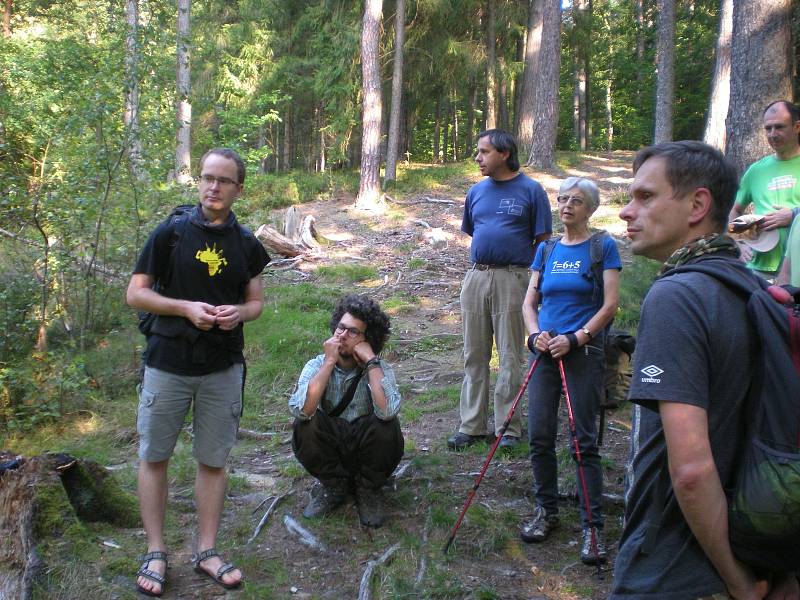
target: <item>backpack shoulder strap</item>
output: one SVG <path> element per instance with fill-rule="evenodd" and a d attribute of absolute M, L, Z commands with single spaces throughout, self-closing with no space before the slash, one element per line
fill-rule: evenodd
<path fill-rule="evenodd" d="M 592 299 L 594 304 L 602 304 L 604 298 L 603 263 L 603 246 L 607 237 L 610 237 L 606 231 L 602 230 L 593 234 L 590 238 L 590 274 L 593 284 L 593 288 Z"/>
<path fill-rule="evenodd" d="M 542 267 L 539 273 L 539 276 L 536 287 L 537 291 L 540 291 L 542 287 L 547 263 L 557 242 L 562 238 L 560 236 L 556 238 L 549 238 L 543 242 L 544 245 L 542 253 Z"/>

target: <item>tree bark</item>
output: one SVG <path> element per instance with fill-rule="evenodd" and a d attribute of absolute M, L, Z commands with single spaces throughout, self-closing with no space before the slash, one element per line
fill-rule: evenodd
<path fill-rule="evenodd" d="M 534 131 L 534 114 L 536 87 L 540 62 L 540 55 L 542 36 L 542 17 L 541 6 L 542 0 L 530 0 L 529 5 L 524 64 L 521 88 L 519 92 L 520 97 L 519 108 L 519 115 L 517 119 L 517 139 L 520 156 L 524 157 L 529 155 L 533 141 Z"/>
<path fill-rule="evenodd" d="M 741 172 L 751 163 L 770 153 L 763 131 L 763 109 L 772 101 L 791 98 L 792 89 L 791 0 L 735 0 L 733 8 L 733 27 L 732 34 L 730 99 L 726 122 L 727 154 Z"/>
<path fill-rule="evenodd" d="M 459 161 L 459 149 L 458 145 L 459 137 L 459 126 L 458 111 L 457 96 L 454 91 L 452 100 L 453 122 L 452 133 L 453 161 Z"/>
<path fill-rule="evenodd" d="M 11 37 L 11 26 L 12 4 L 12 0 L 5 0 L 4 7 L 3 29 L 4 37 Z"/>
<path fill-rule="evenodd" d="M 125 47 L 125 102 L 123 119 L 127 135 L 127 153 L 131 172 L 137 180 L 142 180 L 144 176 L 144 171 L 142 167 L 142 147 L 139 132 L 139 92 L 138 69 L 139 56 L 138 33 L 138 0 L 125 0 L 125 16 L 127 25 Z"/>
<path fill-rule="evenodd" d="M 177 86 L 177 133 L 175 173 L 176 181 L 181 184 L 188 184 L 191 180 L 191 132 L 192 110 L 190 99 L 191 92 L 190 77 L 190 8 L 191 0 L 178 0 L 177 9 L 177 75 L 176 80 Z"/>
<path fill-rule="evenodd" d="M 715 65 L 709 101 L 709 105 L 703 138 L 704 142 L 716 147 L 724 152 L 726 145 L 725 119 L 727 115 L 730 93 L 731 51 L 731 41 L 733 22 L 733 0 L 720 0 L 720 14 L 718 34 L 715 51 Z"/>
<path fill-rule="evenodd" d="M 614 132 L 613 128 L 612 95 L 612 89 L 611 78 L 610 76 L 606 83 L 606 100 L 605 104 L 606 120 L 606 146 L 609 151 L 613 150 L 613 138 Z"/>
<path fill-rule="evenodd" d="M 577 147 L 582 151 L 587 150 L 588 92 L 588 75 L 591 32 L 589 28 L 591 14 L 586 14 L 590 9 L 589 0 L 575 0 L 573 4 L 573 19 L 575 31 L 573 37 L 573 42 L 575 46 L 575 78 L 574 101 L 574 127 Z"/>
<path fill-rule="evenodd" d="M 283 155 L 282 164 L 282 168 L 284 171 L 288 171 L 292 169 L 294 164 L 294 153 L 295 155 L 294 142 L 293 113 L 291 104 L 287 104 L 284 121 Z"/>
<path fill-rule="evenodd" d="M 497 109 L 496 100 L 497 96 L 496 61 L 495 8 L 495 0 L 486 0 L 486 7 L 486 97 L 485 129 L 491 129 L 497 127 Z"/>
<path fill-rule="evenodd" d="M 654 141 L 657 144 L 663 142 L 672 141 L 673 119 L 674 85 L 675 20 L 675 0 L 657 0 L 657 78 Z"/>
<path fill-rule="evenodd" d="M 441 106 L 442 102 L 441 95 L 436 98 L 436 103 L 434 116 L 433 149 L 433 162 L 436 163 L 442 162 L 442 154 L 440 145 L 441 113 Z"/>
<path fill-rule="evenodd" d="M 497 60 L 500 73 L 498 86 L 497 103 L 498 125 L 501 129 L 508 131 L 509 127 L 508 100 L 508 79 L 505 75 L 505 62 L 502 56 Z"/>
<path fill-rule="evenodd" d="M 466 151 L 467 155 L 471 155 L 473 151 L 475 128 L 475 110 L 478 100 L 478 90 L 473 79 L 470 79 L 470 83 L 468 101 L 467 112 Z"/>
<path fill-rule="evenodd" d="M 644 21 L 644 0 L 634 0 L 635 5 L 636 27 L 636 58 L 637 62 L 636 71 L 636 102 L 637 108 L 642 109 L 641 92 L 643 84 L 644 76 L 643 72 L 644 66 L 645 44 L 644 33 L 645 26 Z"/>
<path fill-rule="evenodd" d="M 403 50 L 405 34 L 405 0 L 396 0 L 395 33 L 394 63 L 393 70 L 388 145 L 384 177 L 384 182 L 396 181 L 396 167 L 400 143 L 401 131 L 400 124 L 402 109 L 403 56 Z"/>
<path fill-rule="evenodd" d="M 528 161 L 528 165 L 540 168 L 552 168 L 555 160 L 555 147 L 559 110 L 559 96 L 560 56 L 561 0 L 542 0 L 542 26 L 540 60 L 534 113 L 534 128 L 536 135 L 531 146 Z"/>
<path fill-rule="evenodd" d="M 382 107 L 379 55 L 380 29 L 382 10 L 382 0 L 365 0 L 361 42 L 362 83 L 363 89 L 362 142 L 361 170 L 358 196 L 356 202 L 356 207 L 362 210 L 374 210 L 379 207 L 381 196 L 379 184 L 381 119 Z"/>

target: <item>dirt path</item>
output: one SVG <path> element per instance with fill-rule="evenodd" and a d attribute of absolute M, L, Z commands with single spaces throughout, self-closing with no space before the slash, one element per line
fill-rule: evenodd
<path fill-rule="evenodd" d="M 356 598 L 365 565 L 397 541 L 401 546 L 390 565 L 377 569 L 375 598 L 598 599 L 607 595 L 612 573 L 583 566 L 578 559 L 580 535 L 574 501 L 575 475 L 567 454 L 565 429 L 559 434 L 561 490 L 564 495 L 561 527 L 545 544 L 527 545 L 518 540 L 518 521 L 532 510 L 530 491 L 532 480 L 526 447 L 494 458 L 455 543 L 445 558 L 441 549 L 489 449 L 484 444 L 459 454 L 446 449 L 446 439 L 458 426 L 458 390 L 463 376 L 459 300 L 460 283 L 468 263 L 469 237 L 459 233 L 465 190 L 480 177 L 476 176 L 443 189 L 389 203 L 385 214 L 375 217 L 354 212 L 351 198 L 301 205 L 301 213 L 315 215 L 317 228 L 334 242 L 320 259 L 273 276 L 275 282 L 313 281 L 319 265 L 368 264 L 378 269 L 378 279 L 357 285 L 355 291 L 371 293 L 378 301 L 405 299 L 393 313 L 393 338 L 385 357 L 393 363 L 407 403 L 415 409 L 402 424 L 408 450 L 401 465 L 403 473 L 387 491 L 388 517 L 386 526 L 374 531 L 359 527 L 353 504 L 324 520 L 310 523 L 300 517 L 312 479 L 300 472 L 287 481 L 285 463 L 293 460 L 286 432 L 279 432 L 275 440 L 237 458 L 233 471 L 247 478 L 255 490 L 230 494 L 234 511 L 227 510 L 222 535 L 231 541 L 230 553 L 248 574 L 248 585 L 233 598 Z M 603 203 L 594 220 L 616 235 L 624 228 L 614 219 L 619 207 L 607 203 L 630 183 L 630 153 L 591 156 L 564 173 L 528 173 L 543 184 L 552 200 L 562 177 L 573 175 L 591 177 L 601 186 Z M 628 407 L 609 412 L 603 448 L 609 558 L 613 562 L 620 525 L 623 471 L 629 443 Z M 211 598 L 222 594 L 222 590 L 196 577 L 189 566 L 182 564 L 170 568 L 170 587 L 164 598 Z M 256 541 L 244 544 L 267 505 L 251 516 L 258 500 L 287 490 L 292 494 L 283 500 Z M 323 541 L 328 549 L 322 552 L 305 546 L 283 524 L 284 513 L 293 516 Z M 527 422 L 527 402 L 521 403 L 523 422 Z"/>

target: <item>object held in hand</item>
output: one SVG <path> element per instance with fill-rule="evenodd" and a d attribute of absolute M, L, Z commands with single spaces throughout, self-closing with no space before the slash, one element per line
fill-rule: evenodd
<path fill-rule="evenodd" d="M 759 229 L 758 225 L 763 221 L 764 217 L 761 215 L 748 214 L 738 217 L 729 223 L 729 232 L 733 234 L 736 240 L 745 244 L 754 250 L 760 252 L 766 252 L 773 249 L 777 244 L 779 240 L 779 234 L 777 230 L 771 230 L 767 231 Z"/>

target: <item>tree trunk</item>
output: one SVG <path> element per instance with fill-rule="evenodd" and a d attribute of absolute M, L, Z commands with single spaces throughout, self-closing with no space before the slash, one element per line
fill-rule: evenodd
<path fill-rule="evenodd" d="M 542 26 L 540 60 L 534 113 L 534 128 L 536 135 L 531 146 L 528 161 L 528 165 L 540 168 L 552 168 L 554 164 L 556 139 L 559 110 L 559 96 L 560 56 L 561 0 L 542 0 Z"/>
<path fill-rule="evenodd" d="M 497 91 L 496 68 L 496 47 L 495 24 L 495 0 L 486 0 L 486 59 L 486 96 L 485 129 L 491 129 L 497 127 L 497 109 L 496 105 Z"/>
<path fill-rule="evenodd" d="M 190 99 L 191 92 L 190 79 L 190 0 L 178 0 L 177 29 L 177 131 L 175 174 L 176 181 L 181 184 L 188 184 L 191 180 L 191 132 L 192 110 Z"/>
<path fill-rule="evenodd" d="M 405 15 L 405 0 L 396 0 L 395 35 L 394 61 L 393 70 L 388 145 L 384 178 L 384 183 L 396 180 L 396 167 L 400 143 L 400 118 L 402 111 L 403 52 L 405 29 L 404 21 Z"/>
<path fill-rule="evenodd" d="M 382 0 L 365 0 L 361 42 L 361 51 L 363 98 L 362 131 L 362 149 L 359 191 L 355 206 L 362 210 L 376 210 L 379 206 L 381 198 L 379 182 L 380 158 L 380 139 L 382 106 L 379 55 L 380 29 L 382 10 Z"/>
<path fill-rule="evenodd" d="M 326 173 L 326 155 L 327 157 L 326 148 L 326 134 L 324 125 L 325 115 L 323 106 L 321 105 L 318 109 L 318 122 L 319 144 L 319 159 L 318 168 L 320 173 Z"/>
<path fill-rule="evenodd" d="M 644 17 L 644 0 L 634 0 L 635 4 L 636 22 L 636 58 L 637 62 L 636 69 L 636 105 L 641 111 L 642 105 L 641 96 L 642 98 L 641 90 L 643 85 L 644 77 L 643 71 L 644 67 L 645 44 L 644 33 L 645 28 Z"/>
<path fill-rule="evenodd" d="M 505 72 L 505 61 L 501 56 L 498 61 L 499 65 L 499 71 L 501 75 L 499 79 L 497 103 L 498 115 L 498 126 L 502 129 L 508 131 L 509 127 L 508 100 L 508 88 L 507 84 L 508 80 L 504 74 Z"/>
<path fill-rule="evenodd" d="M 11 26 L 12 4 L 12 0 L 5 0 L 3 27 L 4 37 L 11 37 Z"/>
<path fill-rule="evenodd" d="M 657 78 L 654 143 L 672 141 L 674 89 L 675 18 L 675 0 L 657 0 Z"/>
<path fill-rule="evenodd" d="M 767 104 L 775 100 L 791 98 L 792 89 L 791 0 L 737 0 L 733 7 L 733 17 L 730 95 L 726 124 L 728 156 L 734 162 L 741 173 L 751 163 L 767 154 L 769 150 L 763 131 L 763 111 Z"/>
<path fill-rule="evenodd" d="M 518 123 L 516 132 L 520 156 L 529 156 L 534 136 L 534 113 L 536 88 L 540 63 L 540 55 L 542 36 L 542 21 L 541 0 L 530 0 L 529 7 L 525 51 L 524 65 L 520 95 Z"/>
<path fill-rule="evenodd" d="M 613 150 L 613 124 L 612 101 L 612 89 L 611 78 L 609 75 L 609 79 L 606 82 L 606 100 L 605 104 L 606 118 L 606 144 L 609 151 Z"/>
<path fill-rule="evenodd" d="M 715 51 L 715 65 L 710 95 L 709 104 L 703 139 L 707 143 L 725 152 L 725 120 L 727 113 L 730 93 L 731 49 L 731 41 L 733 18 L 733 0 L 720 0 L 720 17 L 718 34 Z"/>
<path fill-rule="evenodd" d="M 588 95 L 587 91 L 588 83 L 589 46 L 591 37 L 590 24 L 591 14 L 586 15 L 590 5 L 588 0 L 574 0 L 573 9 L 574 32 L 573 41 L 575 45 L 575 80 L 574 103 L 575 135 L 578 148 L 584 152 L 587 148 Z"/>
<path fill-rule="evenodd" d="M 477 87 L 473 79 L 470 78 L 469 90 L 468 95 L 466 134 L 466 154 L 471 155 L 473 151 L 475 128 L 475 110 L 477 103 Z"/>
<path fill-rule="evenodd" d="M 282 169 L 285 171 L 289 171 L 293 168 L 295 151 L 294 150 L 294 140 L 293 117 L 292 105 L 287 103 L 284 121 L 283 155 L 282 164 Z"/>
<path fill-rule="evenodd" d="M 142 147 L 139 132 L 139 98 L 138 65 L 139 57 L 138 34 L 138 0 L 125 0 L 125 14 L 127 26 L 125 48 L 125 94 L 124 123 L 127 134 L 127 151 L 131 172 L 137 180 L 142 180 L 144 176 L 142 165 Z"/>
<path fill-rule="evenodd" d="M 436 163 L 441 162 L 440 140 L 441 118 L 441 105 L 442 101 L 441 96 L 437 96 L 434 117 L 433 150 L 433 162 Z"/>
<path fill-rule="evenodd" d="M 448 154 L 448 148 L 450 136 L 452 108 L 448 98 L 445 102 L 445 117 L 442 132 L 442 141 L 441 143 L 443 162 L 447 162 L 449 157 Z"/>
<path fill-rule="evenodd" d="M 454 162 L 459 160 L 459 149 L 458 145 L 459 135 L 459 129 L 458 110 L 457 97 L 454 91 L 452 102 L 453 120 L 452 135 L 453 157 Z"/>

